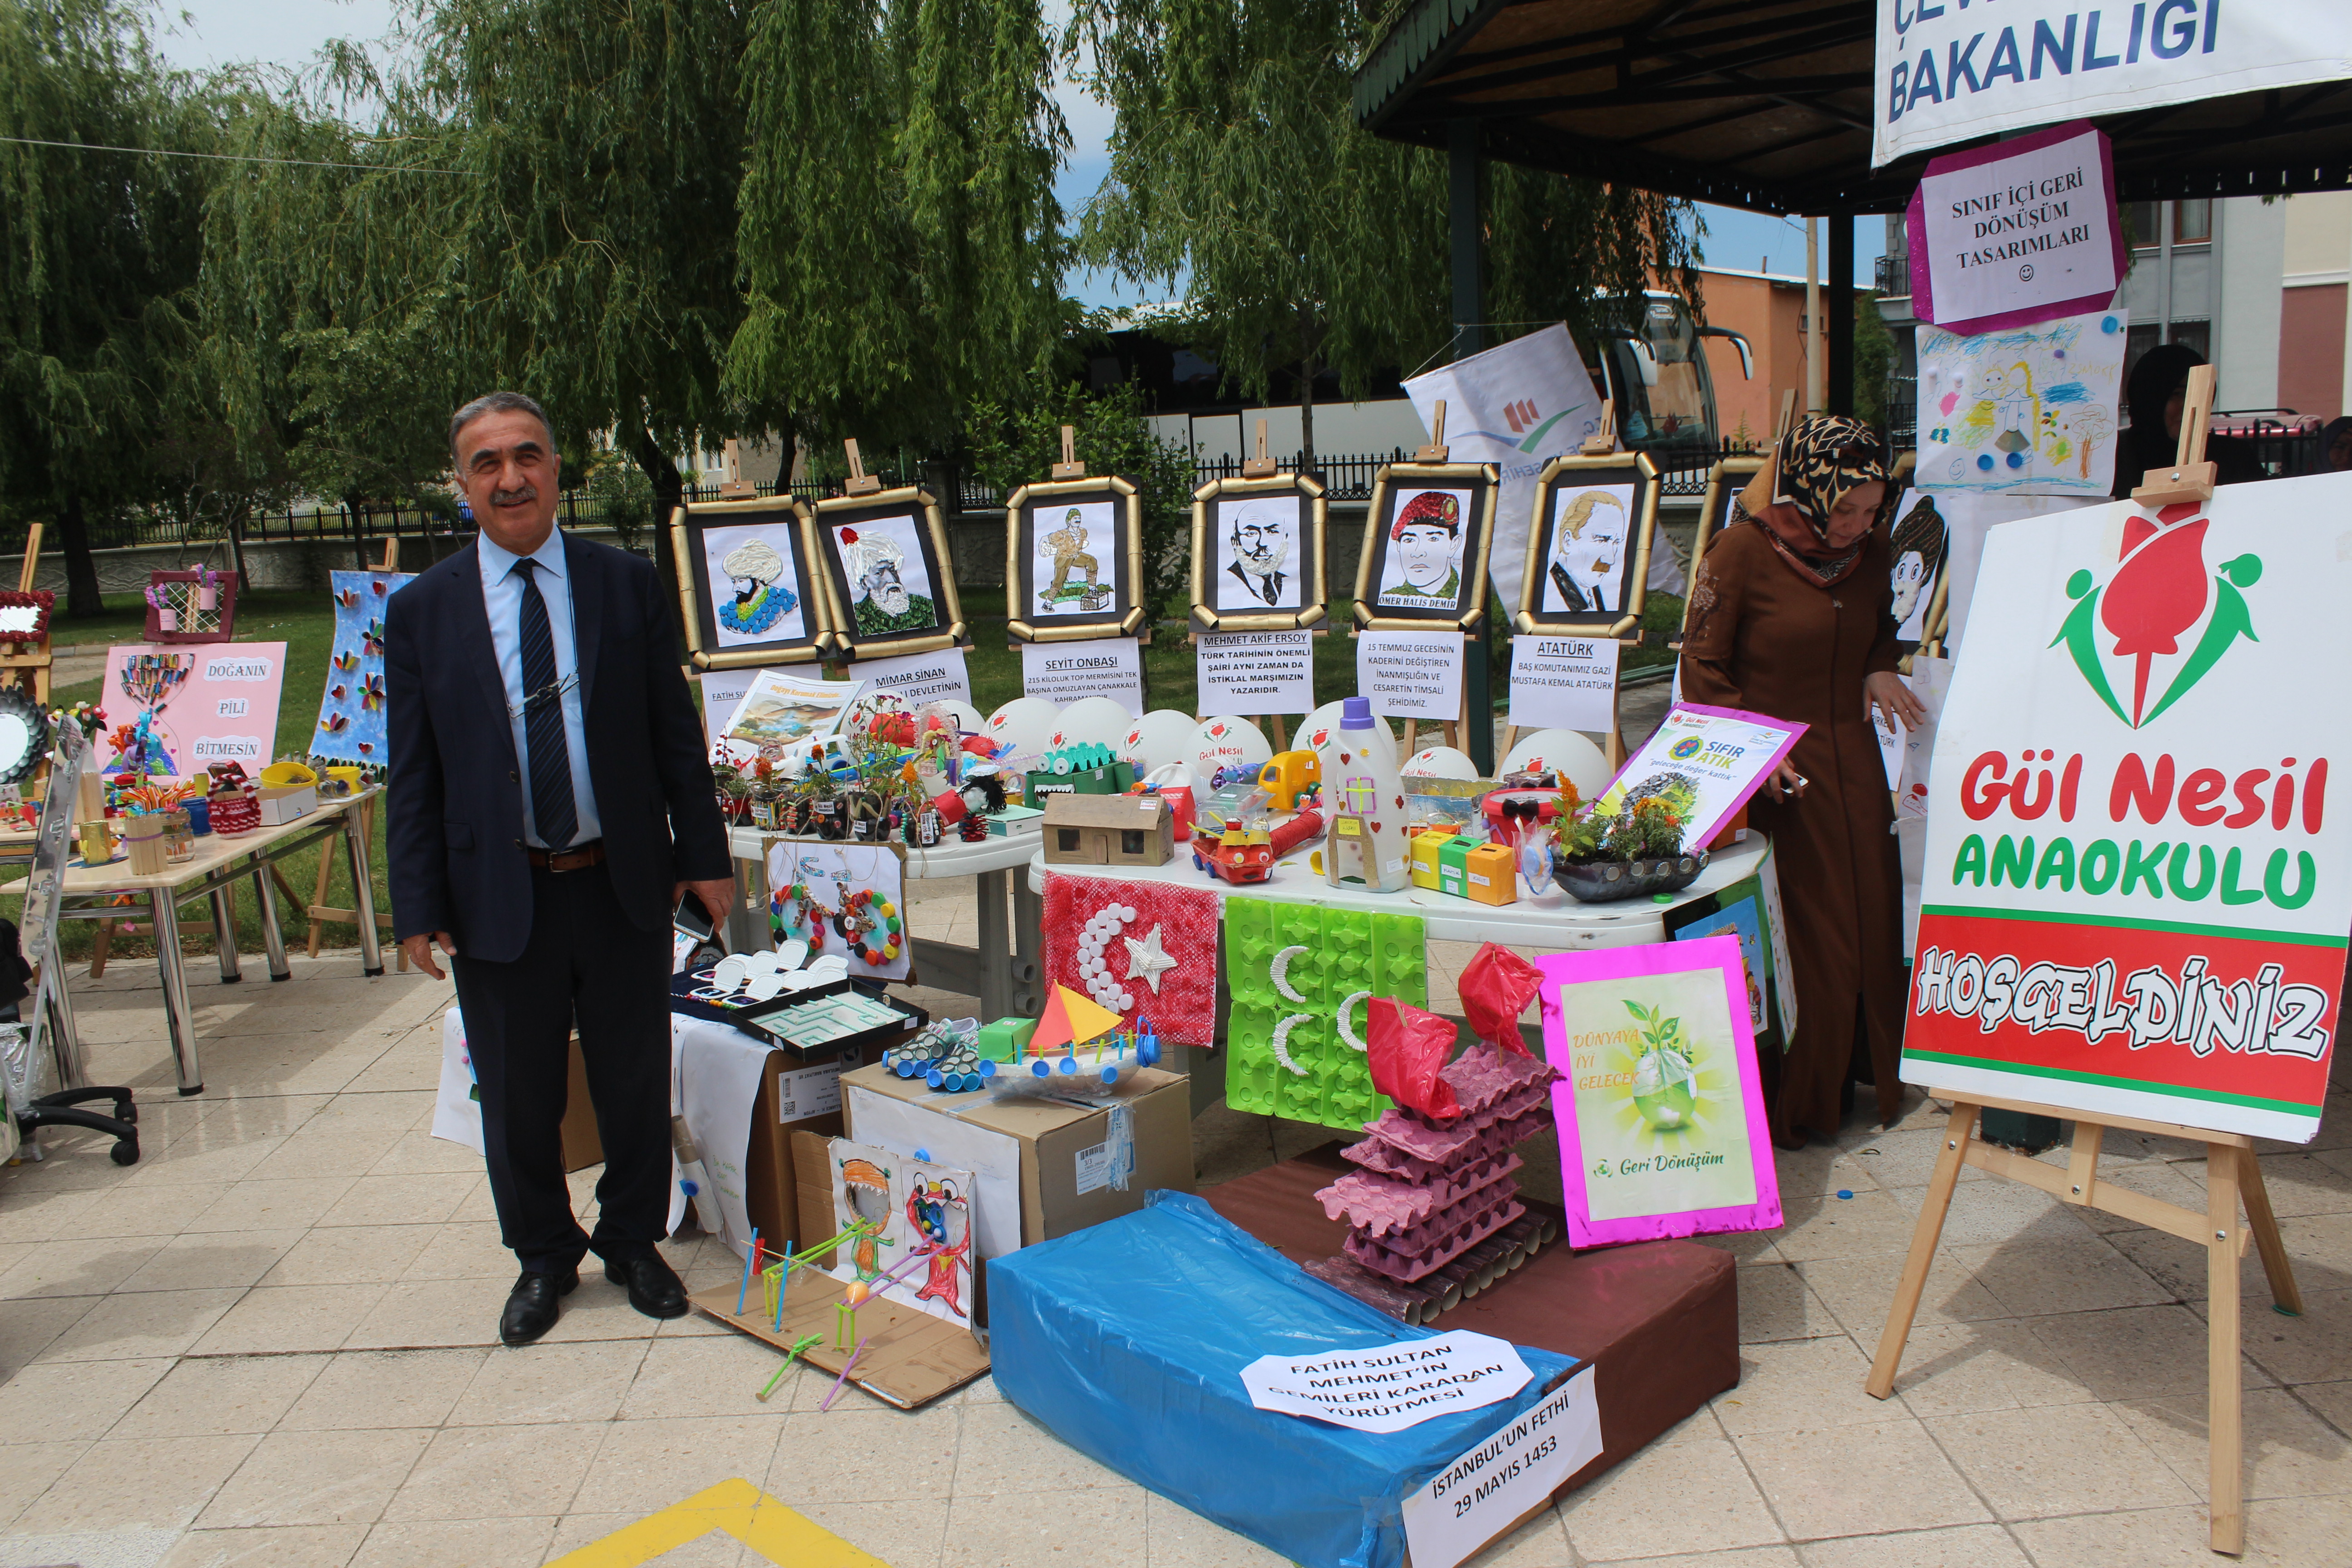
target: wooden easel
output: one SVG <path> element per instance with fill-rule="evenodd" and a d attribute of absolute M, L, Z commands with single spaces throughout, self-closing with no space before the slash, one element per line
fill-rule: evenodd
<path fill-rule="evenodd" d="M 868 475 L 864 469 L 856 439 L 848 437 L 844 443 L 849 471 L 844 492 L 846 497 L 877 493 L 883 489 L 879 478 Z"/>
<path fill-rule="evenodd" d="M 2244 1549 L 2239 1262 L 2249 1238 L 2259 1247 L 2276 1310 L 2299 1316 L 2303 1307 L 2249 1137 L 2113 1115 L 2092 1118 L 2066 1109 L 1930 1089 L 1930 1096 L 1955 1102 L 1946 1128 L 1946 1148 L 1939 1153 L 1865 1389 L 1874 1398 L 1889 1398 L 1961 1168 L 1965 1164 L 2037 1187 L 2065 1204 L 2100 1210 L 2205 1247 L 2208 1258 L 2210 1545 L 2215 1552 L 2236 1554 Z M 2095 1166 L 2108 1128 L 2205 1143 L 2209 1204 L 2201 1214 L 2099 1179 Z M 1979 1114 L 1987 1108 L 2074 1121 L 2071 1160 L 2063 1169 L 1975 1139 Z M 2242 1199 L 2247 1224 L 2239 1225 Z"/>
<path fill-rule="evenodd" d="M 1050 468 L 1050 478 L 1056 482 L 1086 478 L 1086 465 L 1075 455 L 1075 428 L 1066 424 L 1059 430 L 1061 458 Z"/>
<path fill-rule="evenodd" d="M 2300 1316 L 2302 1303 L 2250 1137 L 2114 1115 L 2089 1117 L 2062 1108 L 1929 1089 L 1930 1096 L 1953 1101 L 1945 1150 L 1940 1152 L 1865 1390 L 1875 1398 L 1889 1396 L 1962 1164 L 2038 1187 L 2063 1203 L 2101 1210 L 2204 1247 L 2208 1260 L 2209 1543 L 2215 1552 L 2240 1554 L 2244 1540 L 2239 1263 L 2250 1239 L 2259 1250 L 2276 1310 Z M 2095 1166 L 2107 1128 L 2201 1142 L 2207 1150 L 2207 1208 L 2202 1214 L 2098 1180 Z M 2174 466 L 2132 491 L 2134 502 L 2147 508 L 2210 500 L 2216 468 L 2204 458 L 2216 373 L 2206 364 L 2191 370 Z M 1975 1139 L 1979 1114 L 1988 1108 L 2074 1121 L 2072 1156 L 2064 1170 Z"/>
<path fill-rule="evenodd" d="M 33 698 L 46 709 L 49 701 L 53 660 L 49 634 L 46 628 L 40 637 L 32 643 L 9 643 L 10 652 L 0 653 L 0 671 L 9 672 L 0 679 L 15 684 L 28 684 Z M 37 521 L 30 524 L 16 592 L 26 595 L 33 591 L 45 524 Z M 19 680 L 16 671 L 27 672 L 29 682 Z"/>
<path fill-rule="evenodd" d="M 313 894 L 306 902 L 290 885 L 273 861 L 269 874 L 290 903 L 302 911 L 308 921 L 307 956 L 316 959 L 321 951 L 323 925 L 330 921 L 356 926 L 360 918 L 357 909 L 331 907 L 326 904 L 335 858 L 329 840 L 322 843 Z M 396 536 L 385 539 L 381 563 L 369 570 L 388 574 L 396 572 L 400 541 Z M 355 830 L 363 837 L 372 836 L 373 802 L 370 799 L 354 806 Z M 374 917 L 380 931 L 393 931 L 394 921 L 389 912 L 379 912 Z M 405 948 L 394 943 L 399 972 L 405 973 L 409 967 Z"/>

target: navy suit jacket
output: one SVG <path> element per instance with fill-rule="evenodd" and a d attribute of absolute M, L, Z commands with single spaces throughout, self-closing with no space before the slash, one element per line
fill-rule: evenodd
<path fill-rule="evenodd" d="M 533 918 L 531 874 L 522 837 L 521 778 L 474 547 L 425 571 L 388 600 L 385 695 L 389 744 L 388 869 L 397 938 L 447 930 L 464 957 L 509 963 L 522 954 Z M 572 605 L 588 763 L 613 887 L 631 921 L 643 931 L 667 927 L 676 882 L 730 877 L 733 869 L 698 717 L 678 664 L 656 571 L 644 558 L 567 535 L 563 543 Z"/>

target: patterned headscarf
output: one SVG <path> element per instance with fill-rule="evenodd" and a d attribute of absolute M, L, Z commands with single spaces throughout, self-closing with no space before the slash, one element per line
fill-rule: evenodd
<path fill-rule="evenodd" d="M 1732 521 L 1754 521 L 1764 531 L 1781 558 L 1803 577 L 1822 588 L 1836 584 L 1856 569 L 1869 535 L 1840 550 L 1830 545 L 1827 521 L 1842 498 L 1863 484 L 1889 481 L 1884 444 L 1873 427 L 1843 416 L 1812 416 L 1801 420 L 1779 444 L 1773 468 L 1759 475 L 1734 508 Z M 1881 520 L 1896 499 L 1893 484 L 1888 482 Z M 1769 504 L 1761 503 L 1769 480 Z"/>
<path fill-rule="evenodd" d="M 1817 541 L 1817 553 L 1830 553 L 1827 531 L 1829 516 L 1844 495 L 1865 484 L 1890 480 L 1884 443 L 1874 427 L 1845 416 L 1816 415 L 1799 421 L 1778 446 L 1774 503 L 1790 505 Z"/>

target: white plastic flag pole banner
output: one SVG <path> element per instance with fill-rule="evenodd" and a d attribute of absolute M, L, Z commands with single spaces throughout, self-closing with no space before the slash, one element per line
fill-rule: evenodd
<path fill-rule="evenodd" d="M 2352 564 L 2342 546 L 2352 475 L 2327 475 L 2221 488 L 2204 507 L 2108 504 L 1990 532 L 1970 630 L 1937 722 L 1903 1079 L 1937 1089 L 2306 1142 L 2319 1130 L 2352 916 L 2352 826 L 2328 798 L 2331 768 L 2352 747 L 2352 707 L 2315 687 L 2338 662 L 2338 629 Z"/>
<path fill-rule="evenodd" d="M 1876 0 L 1872 165 L 1956 142 L 2066 120 L 2129 112 L 2222 96 L 2342 79 L 2352 53 L 2352 8 L 2336 0 L 2264 0 L 2258 5 L 2205 0 L 2003 0 L 2001 5 L 1965 7 L 1952 0 Z"/>
<path fill-rule="evenodd" d="M 1433 426 L 1436 402 L 1446 402 L 1446 441 L 1453 463 L 1497 463 L 1501 473 L 1488 577 L 1506 605 L 1516 605 L 1522 583 L 1537 476 L 1551 458 L 1574 452 L 1599 428 L 1602 401 L 1564 323 L 1549 327 L 1402 383 L 1425 428 Z"/>
<path fill-rule="evenodd" d="M 1458 631 L 1423 632 L 1366 631 L 1358 637 L 1358 689 L 1377 716 L 1449 724 L 1461 717 L 1465 636 Z"/>
<path fill-rule="evenodd" d="M 1316 708 L 1313 691 L 1313 634 L 1303 630 L 1220 634 L 1203 633 L 1196 637 L 1197 710 L 1209 714 L 1307 714 Z"/>
<path fill-rule="evenodd" d="M 1403 1500 L 1401 1510 L 1412 1568 L 1454 1568 L 1549 1500 L 1568 1479 L 1601 1455 L 1602 1445 L 1592 1366 L 1580 1368 L 1538 1406 L 1508 1420 Z"/>
<path fill-rule="evenodd" d="M 1260 1357 L 1242 1369 L 1241 1378 L 1256 1408 L 1289 1413 L 1368 1432 L 1396 1432 L 1436 1417 L 1497 1403 L 1519 1392 L 1533 1375 L 1510 1342 L 1465 1330 L 1423 1339 L 1401 1341 L 1304 1357 L 1273 1354 Z"/>
<path fill-rule="evenodd" d="M 1108 637 L 1074 642 L 1026 642 L 1022 645 L 1024 695 L 1052 701 L 1061 708 L 1086 698 L 1105 697 L 1124 706 L 1131 718 L 1139 718 L 1144 711 L 1139 638 Z"/>
<path fill-rule="evenodd" d="M 2077 122 L 1931 161 L 1906 215 L 1913 303 L 1917 318 L 1964 336 L 2108 308 L 2129 264 L 2115 197 L 2110 145 L 2105 136 L 2086 123 Z"/>
<path fill-rule="evenodd" d="M 1614 728 L 1620 645 L 1614 638 L 1569 637 L 1555 636 L 1518 635 L 1513 637 L 1509 697 L 1509 723 L 1523 729 L 1560 728 L 1603 734 Z"/>

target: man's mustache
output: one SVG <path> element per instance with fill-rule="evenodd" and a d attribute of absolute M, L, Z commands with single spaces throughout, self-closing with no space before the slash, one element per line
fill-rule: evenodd
<path fill-rule="evenodd" d="M 536 487 L 527 484 L 515 489 L 493 489 L 490 498 L 491 504 L 495 506 L 518 504 L 537 500 Z"/>

